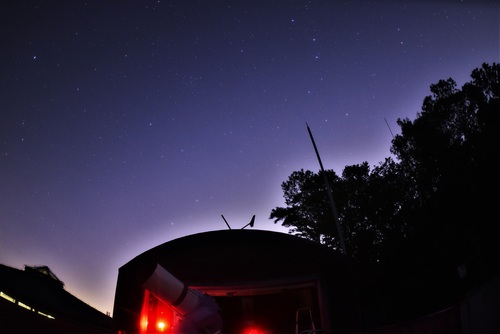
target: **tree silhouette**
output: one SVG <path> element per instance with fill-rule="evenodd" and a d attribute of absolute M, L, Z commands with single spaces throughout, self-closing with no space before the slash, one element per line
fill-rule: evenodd
<path fill-rule="evenodd" d="M 499 174 L 497 168 L 500 155 L 499 90 L 499 76 L 500 68 L 498 64 L 483 64 L 481 68 L 476 69 L 471 73 L 472 81 L 457 89 L 456 84 L 452 79 L 442 80 L 431 86 L 432 96 L 425 97 L 421 112 L 414 122 L 407 120 L 398 120 L 402 133 L 394 138 L 391 150 L 399 160 L 400 172 L 412 181 L 413 193 L 418 204 L 412 211 L 413 247 L 421 241 L 425 241 L 426 245 L 418 256 L 432 269 L 444 263 L 457 266 L 467 262 L 472 266 L 479 266 L 481 271 L 488 276 L 493 268 L 490 261 L 499 255 L 497 244 L 491 237 L 494 225 L 499 186 Z"/>
<path fill-rule="evenodd" d="M 340 178 L 331 169 L 326 171 L 333 193 L 349 254 L 364 273 L 376 273 L 381 281 L 408 280 L 424 282 L 438 286 L 448 285 L 450 290 L 454 284 L 467 288 L 483 283 L 499 271 L 496 263 L 500 254 L 500 244 L 495 236 L 500 185 L 498 166 L 500 155 L 500 68 L 498 63 L 485 64 L 471 72 L 472 80 L 459 89 L 453 79 L 442 80 L 430 86 L 431 95 L 424 98 L 421 110 L 414 121 L 397 119 L 401 132 L 392 139 L 391 151 L 396 159 L 387 158 L 371 170 L 367 163 L 345 167 Z M 290 228 L 289 232 L 327 245 L 335 249 L 340 248 L 321 173 L 302 170 L 291 174 L 288 180 L 282 183 L 286 207 L 279 207 L 272 210 L 269 218 Z M 461 275 L 457 275 L 457 268 L 467 268 Z"/>

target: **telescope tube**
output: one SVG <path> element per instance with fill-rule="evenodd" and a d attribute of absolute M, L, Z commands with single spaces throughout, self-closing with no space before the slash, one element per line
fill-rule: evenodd
<path fill-rule="evenodd" d="M 197 333 L 204 334 L 219 333 L 222 328 L 222 320 L 219 314 L 219 307 L 212 297 L 197 290 L 191 289 L 185 284 L 170 273 L 157 263 L 155 270 L 152 273 L 142 285 L 146 289 L 157 298 L 163 302 L 171 306 L 182 318 L 180 333 Z"/>

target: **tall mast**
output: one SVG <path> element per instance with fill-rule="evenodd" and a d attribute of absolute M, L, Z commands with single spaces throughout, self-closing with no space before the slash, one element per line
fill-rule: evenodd
<path fill-rule="evenodd" d="M 324 170 L 322 162 L 317 148 L 311 131 L 306 121 L 307 129 L 313 145 L 324 179 L 325 184 L 326 186 L 331 208 L 336 226 L 341 247 L 343 252 L 347 257 L 347 251 L 342 231 L 339 220 L 330 185 L 328 181 L 327 176 Z"/>

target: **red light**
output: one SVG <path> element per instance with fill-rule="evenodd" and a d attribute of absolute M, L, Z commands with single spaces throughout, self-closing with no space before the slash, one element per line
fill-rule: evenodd
<path fill-rule="evenodd" d="M 139 333 L 172 333 L 173 324 L 175 323 L 174 318 L 175 317 L 174 312 L 169 306 L 156 298 L 147 290 L 144 291 L 143 304 L 140 317 Z"/>
<path fill-rule="evenodd" d="M 248 326 L 243 330 L 242 334 L 263 334 L 266 332 L 256 326 Z"/>
<path fill-rule="evenodd" d="M 169 323 L 167 321 L 163 320 L 159 320 L 157 323 L 157 328 L 158 332 L 165 332 L 169 330 Z"/>

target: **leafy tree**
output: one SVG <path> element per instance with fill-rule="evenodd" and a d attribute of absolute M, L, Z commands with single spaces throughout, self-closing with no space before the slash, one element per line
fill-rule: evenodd
<path fill-rule="evenodd" d="M 402 199 L 405 195 L 405 180 L 399 180 L 398 166 L 392 159 L 388 158 L 371 172 L 367 162 L 358 165 L 346 166 L 340 178 L 333 170 L 326 170 L 327 179 L 333 191 L 333 195 L 338 216 L 349 254 L 355 260 L 366 265 L 378 264 L 392 252 L 391 243 L 400 240 L 390 235 L 404 236 L 407 232 L 407 227 L 401 221 L 404 210 Z M 289 232 L 301 237 L 321 243 L 336 249 L 340 249 L 339 236 L 336 228 L 332 211 L 327 194 L 327 189 L 322 172 L 317 173 L 301 170 L 292 173 L 287 181 L 282 183 L 286 208 L 279 207 L 272 210 L 270 217 L 276 223 L 282 221 L 282 226 L 290 228 Z"/>
<path fill-rule="evenodd" d="M 500 187 L 497 165 L 500 157 L 499 80 L 500 65 L 483 64 L 481 68 L 475 69 L 471 75 L 472 81 L 457 89 L 456 84 L 452 79 L 442 80 L 430 87 L 433 95 L 425 98 L 421 111 L 414 122 L 407 120 L 397 120 L 402 132 L 394 139 L 391 151 L 399 158 L 400 172 L 412 181 L 412 189 L 416 204 L 412 211 L 412 246 L 419 251 L 411 255 L 424 263 L 431 271 L 445 263 L 456 266 L 467 262 L 470 267 L 479 266 L 482 273 L 488 276 L 493 268 L 488 263 L 499 255 L 498 243 L 491 238 L 491 231 L 496 230 L 493 225 L 498 197 L 494 195 Z M 426 247 L 417 247 L 420 243 L 425 243 Z"/>
<path fill-rule="evenodd" d="M 421 110 L 414 121 L 397 119 L 402 132 L 393 139 L 391 149 L 397 160 L 389 158 L 371 170 L 367 163 L 345 167 L 341 177 L 331 170 L 325 171 L 333 191 L 338 214 L 350 256 L 365 267 L 383 268 L 388 275 L 403 271 L 402 275 L 434 275 L 438 267 L 445 265 L 453 269 L 464 263 L 485 279 L 495 269 L 491 264 L 500 255 L 498 243 L 491 232 L 495 230 L 500 175 L 497 166 L 500 155 L 500 66 L 495 63 L 491 65 L 485 64 L 471 72 L 472 80 L 459 89 L 453 79 L 441 80 L 429 87 L 432 95 L 425 97 Z M 322 174 L 302 170 L 294 173 L 282 185 L 286 207 L 273 209 L 269 218 L 290 228 L 290 232 L 335 248 L 340 248 Z"/>
<path fill-rule="evenodd" d="M 332 224 L 333 218 L 326 194 L 326 188 L 322 176 L 309 171 L 300 170 L 294 172 L 289 176 L 288 181 L 282 182 L 282 187 L 287 208 L 277 208 L 273 209 L 270 216 L 275 222 L 282 221 L 282 226 L 290 228 L 289 232 L 313 241 L 327 244 L 334 247 L 338 246 L 333 242 L 335 232 Z M 326 171 L 329 182 L 336 183 L 339 178 L 331 169 Z"/>

